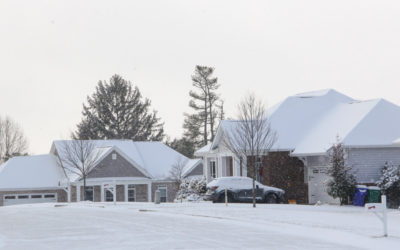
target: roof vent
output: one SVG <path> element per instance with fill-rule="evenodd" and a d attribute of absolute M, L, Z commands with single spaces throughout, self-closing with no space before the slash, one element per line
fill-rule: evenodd
<path fill-rule="evenodd" d="M 114 153 L 112 155 L 112 160 L 116 160 L 117 159 L 117 155 L 118 154 Z"/>

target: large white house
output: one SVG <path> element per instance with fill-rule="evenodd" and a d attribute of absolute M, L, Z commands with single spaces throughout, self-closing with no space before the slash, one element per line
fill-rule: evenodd
<path fill-rule="evenodd" d="M 337 202 L 327 194 L 327 183 L 329 179 L 327 172 L 329 165 L 329 151 L 339 136 L 346 149 L 346 164 L 351 166 L 358 182 L 361 183 L 372 184 L 378 180 L 382 168 L 387 161 L 400 166 L 400 150 L 399 143 L 395 143 L 400 136 L 400 107 L 383 99 L 359 101 L 331 89 L 299 94 L 288 97 L 268 110 L 271 126 L 277 134 L 277 140 L 268 156 L 258 160 L 265 166 L 258 175 L 259 180 L 265 184 L 279 187 L 286 190 L 287 198 L 296 200 L 301 203 L 316 203 L 317 201 L 333 203 Z M 208 181 L 220 176 L 247 176 L 246 166 L 229 151 L 223 147 L 223 138 L 231 135 L 238 121 L 227 120 L 221 122 L 218 128 L 216 136 L 213 142 L 197 151 L 195 155 L 203 159 L 204 174 Z"/>

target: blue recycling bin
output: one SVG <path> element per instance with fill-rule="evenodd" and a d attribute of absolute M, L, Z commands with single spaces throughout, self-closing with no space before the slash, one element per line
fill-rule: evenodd
<path fill-rule="evenodd" d="M 357 184 L 355 193 L 353 197 L 353 205 L 356 206 L 364 206 L 365 202 L 365 198 L 366 198 L 368 192 L 368 188 L 366 186 L 362 185 L 358 185 Z"/>

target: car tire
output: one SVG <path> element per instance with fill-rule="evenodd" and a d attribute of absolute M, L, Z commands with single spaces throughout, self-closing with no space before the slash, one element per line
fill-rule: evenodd
<path fill-rule="evenodd" d="M 269 193 L 271 194 L 267 194 L 265 198 L 265 203 L 270 204 L 276 204 L 278 200 L 275 194 Z"/>

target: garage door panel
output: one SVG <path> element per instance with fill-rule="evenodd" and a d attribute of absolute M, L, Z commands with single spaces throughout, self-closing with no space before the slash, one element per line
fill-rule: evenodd
<path fill-rule="evenodd" d="M 4 206 L 22 204 L 42 203 L 57 202 L 57 194 L 55 193 L 36 193 L 32 194 L 8 194 L 3 196 L 3 202 Z"/>

